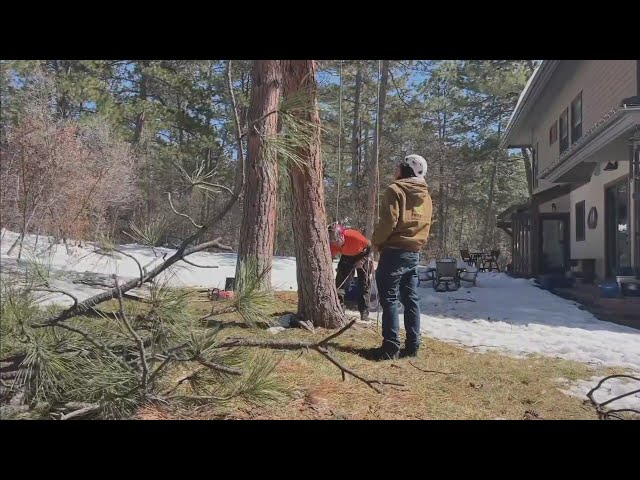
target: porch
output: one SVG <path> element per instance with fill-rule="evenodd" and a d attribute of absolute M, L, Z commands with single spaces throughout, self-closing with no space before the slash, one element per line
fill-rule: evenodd
<path fill-rule="evenodd" d="M 587 311 L 591 313 L 600 320 L 635 328 L 640 330 L 640 297 L 610 298 L 601 297 L 599 287 L 595 285 L 577 283 L 574 288 L 558 288 L 554 289 L 554 293 L 563 298 L 577 302 Z"/>

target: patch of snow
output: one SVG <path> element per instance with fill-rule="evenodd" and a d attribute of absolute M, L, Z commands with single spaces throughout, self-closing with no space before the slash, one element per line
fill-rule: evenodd
<path fill-rule="evenodd" d="M 640 382 L 629 379 L 621 378 L 613 378 L 603 383 L 599 389 L 594 392 L 594 398 L 598 403 L 602 403 L 608 400 L 639 389 L 640 387 Z M 603 377 L 597 377 L 595 376 L 588 380 L 579 380 L 561 391 L 568 395 L 583 399 L 587 398 L 586 396 L 589 391 L 596 386 Z M 632 395 L 616 400 L 605 406 L 606 409 L 631 409 L 640 410 L 640 392 Z"/>
<path fill-rule="evenodd" d="M 277 326 L 275 327 L 271 327 L 267 329 L 268 332 L 274 335 L 286 330 L 286 328 L 281 326 Z"/>

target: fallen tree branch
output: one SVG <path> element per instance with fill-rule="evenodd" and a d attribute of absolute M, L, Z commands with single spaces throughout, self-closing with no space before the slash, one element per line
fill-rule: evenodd
<path fill-rule="evenodd" d="M 91 310 L 94 306 L 117 297 L 119 290 L 123 293 L 138 287 L 139 279 L 133 279 L 117 287 L 113 287 L 106 291 L 89 298 L 47 319 L 41 323 L 30 325 L 34 328 L 38 328 L 49 327 L 76 316 L 82 315 Z M 204 230 L 200 230 L 184 240 L 182 244 L 175 254 L 149 272 L 144 275 L 143 283 L 147 283 L 174 264 L 188 255 L 211 248 L 217 248 L 225 250 L 229 250 L 232 248 L 220 243 L 221 238 L 211 241 L 202 243 L 191 248 L 187 249 L 187 246 L 202 234 Z"/>
<path fill-rule="evenodd" d="M 377 385 L 382 385 L 405 386 L 402 384 L 365 378 L 344 365 L 330 353 L 327 347 L 327 343 L 331 340 L 342 334 L 355 324 L 357 320 L 353 320 L 337 332 L 332 334 L 318 342 L 310 342 L 287 340 L 266 340 L 243 338 L 231 338 L 217 345 L 215 348 L 252 347 L 286 350 L 314 350 L 323 356 L 341 370 L 343 380 L 346 380 L 346 374 L 350 375 L 366 384 L 378 393 L 383 393 Z"/>
<path fill-rule="evenodd" d="M 640 393 L 640 389 L 625 393 L 601 403 L 596 401 L 594 397 L 595 392 L 607 381 L 614 378 L 625 378 L 634 380 L 640 382 L 640 378 L 629 375 L 621 374 L 615 374 L 602 378 L 598 383 L 598 384 L 589 391 L 586 396 L 594 407 L 598 415 L 599 419 L 609 419 L 613 413 L 615 418 L 622 418 L 614 414 L 620 412 L 631 412 L 640 415 L 640 410 L 630 409 L 622 409 L 606 410 L 605 406 L 615 401 L 628 396 Z"/>
<path fill-rule="evenodd" d="M 242 371 L 223 365 L 210 362 L 201 356 L 197 356 L 195 360 L 202 365 L 212 370 L 218 371 L 232 375 L 242 375 Z"/>
<path fill-rule="evenodd" d="M 227 401 L 237 396 L 237 394 L 231 394 L 224 397 L 220 397 L 208 395 L 209 396 L 185 395 L 172 395 L 165 398 L 167 399 L 178 399 L 196 401 L 202 401 L 206 400 L 211 401 Z"/>
<path fill-rule="evenodd" d="M 460 373 L 458 372 L 444 372 L 433 370 L 429 370 L 423 369 L 414 364 L 413 362 L 409 361 L 408 363 L 415 368 L 420 371 L 426 373 L 431 373 L 447 375 L 456 375 Z"/>
<path fill-rule="evenodd" d="M 32 288 L 31 291 L 46 292 L 53 293 L 57 293 L 65 295 L 71 298 L 74 302 L 74 304 L 72 308 L 77 306 L 79 302 L 76 296 L 62 290 L 49 288 L 45 288 L 35 287 L 37 288 Z"/>
<path fill-rule="evenodd" d="M 206 265 L 199 265 L 192 262 L 184 258 L 181 261 L 188 264 L 198 268 L 219 268 L 219 266 L 217 265 L 210 266 Z"/>
<path fill-rule="evenodd" d="M 93 413 L 101 410 L 101 406 L 96 404 L 88 404 L 84 407 L 65 415 L 65 414 L 61 415 L 60 420 L 70 420 L 70 419 L 86 415 L 90 413 Z"/>
<path fill-rule="evenodd" d="M 143 284 L 144 272 L 143 268 L 139 261 L 134 257 L 133 256 L 118 249 L 114 249 L 114 250 L 122 255 L 132 259 L 137 265 L 139 269 L 140 277 L 140 287 Z"/>
<path fill-rule="evenodd" d="M 140 363 L 142 371 L 141 378 L 141 384 L 143 391 L 143 395 L 146 395 L 148 383 L 148 374 L 149 370 L 147 364 L 146 353 L 143 341 L 136 331 L 132 327 L 126 316 L 123 299 L 122 292 L 116 275 L 113 276 L 116 287 L 118 290 L 118 301 L 121 318 L 127 330 L 131 335 L 137 344 L 140 356 Z"/>

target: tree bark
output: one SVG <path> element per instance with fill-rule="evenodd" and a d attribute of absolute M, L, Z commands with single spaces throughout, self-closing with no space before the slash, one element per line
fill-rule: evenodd
<path fill-rule="evenodd" d="M 362 87 L 362 67 L 360 62 L 358 62 L 355 84 L 354 109 L 352 131 L 351 147 L 352 163 L 352 177 L 351 182 L 354 200 L 358 198 L 359 152 L 360 112 L 360 99 Z"/>
<path fill-rule="evenodd" d="M 143 141 L 143 136 L 145 121 L 145 109 L 148 96 L 148 77 L 147 70 L 150 65 L 150 60 L 142 60 L 139 65 L 140 75 L 140 80 L 138 96 L 142 109 L 135 118 L 135 127 L 132 142 L 142 153 L 144 157 L 145 165 L 146 215 L 147 224 L 151 222 L 152 212 L 151 171 L 151 161 L 148 154 L 146 142 Z"/>
<path fill-rule="evenodd" d="M 366 226 L 365 229 L 366 235 L 371 239 L 378 216 L 378 204 L 377 200 L 379 191 L 379 164 L 380 144 L 379 137 L 382 133 L 384 112 L 385 108 L 387 87 L 389 68 L 389 60 L 383 60 L 382 63 L 379 90 L 379 106 L 377 120 L 376 118 L 377 127 L 374 132 L 373 143 L 373 159 L 369 172 L 370 176 L 369 191 L 367 206 Z"/>
<path fill-rule="evenodd" d="M 236 283 L 240 291 L 243 287 L 243 277 L 240 273 L 242 268 L 251 268 L 256 270 L 245 272 L 253 279 L 260 279 L 259 288 L 270 289 L 272 260 L 275 239 L 277 204 L 278 171 L 276 162 L 266 154 L 265 139 L 277 135 L 278 123 L 278 113 L 281 93 L 282 75 L 279 60 L 256 60 L 254 64 L 250 105 L 248 115 L 249 128 L 248 133 L 246 182 L 236 275 Z"/>
<path fill-rule="evenodd" d="M 498 154 L 496 151 L 496 158 L 493 164 L 488 198 L 488 203 L 482 237 L 481 248 L 483 251 L 486 247 L 486 243 L 488 231 L 493 225 L 493 221 L 491 217 L 493 209 L 494 192 L 495 188 L 495 182 L 497 171 L 498 158 Z"/>
<path fill-rule="evenodd" d="M 294 236 L 298 290 L 298 315 L 317 327 L 336 328 L 345 324 L 345 318 L 341 309 L 334 281 L 334 275 L 329 246 L 329 239 L 326 220 L 325 199 L 320 139 L 320 117 L 317 104 L 316 64 L 314 60 L 282 60 L 284 93 L 286 97 L 305 92 L 306 108 L 293 113 L 316 127 L 311 138 L 306 145 L 298 149 L 297 154 L 307 160 L 305 165 L 291 164 L 289 170 L 292 192 L 292 224 Z"/>

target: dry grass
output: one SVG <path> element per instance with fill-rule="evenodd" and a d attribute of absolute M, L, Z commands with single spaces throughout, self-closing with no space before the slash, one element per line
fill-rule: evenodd
<path fill-rule="evenodd" d="M 385 386 L 382 395 L 352 377 L 343 383 L 339 370 L 315 352 L 277 352 L 282 358 L 274 375 L 290 394 L 285 402 L 255 405 L 239 401 L 224 405 L 206 405 L 198 408 L 149 406 L 139 411 L 137 418 L 146 419 L 458 419 L 520 419 L 527 418 L 560 419 L 597 419 L 594 410 L 579 399 L 567 396 L 558 391 L 557 377 L 573 380 L 591 377 L 595 370 L 581 363 L 542 357 L 516 359 L 496 353 L 473 353 L 457 346 L 426 338 L 418 358 L 375 363 L 362 357 L 363 350 L 379 346 L 380 338 L 373 327 L 358 324 L 337 339 L 331 348 L 342 362 L 364 376 L 401 383 L 404 387 Z M 224 336 L 255 336 L 261 338 L 275 338 L 269 331 L 241 328 L 234 321 L 233 325 L 222 330 Z M 278 334 L 276 338 L 318 340 L 327 335 L 325 331 L 313 333 L 292 329 Z M 295 311 L 295 294 L 286 293 L 279 296 L 286 311 Z M 195 297 L 191 305 L 195 315 L 206 311 L 211 306 Z M 238 320 L 229 315 L 225 320 Z"/>

